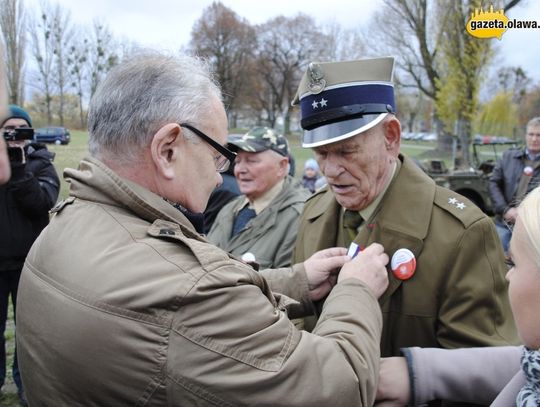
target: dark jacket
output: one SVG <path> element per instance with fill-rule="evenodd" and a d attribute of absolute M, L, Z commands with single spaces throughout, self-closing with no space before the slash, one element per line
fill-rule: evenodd
<path fill-rule="evenodd" d="M 54 154 L 48 151 L 44 145 L 36 143 L 26 146 L 27 164 L 12 164 L 12 175 L 10 181 L 0 187 L 0 249 L 0 272 L 8 270 L 21 270 L 26 256 L 34 241 L 48 222 L 48 212 L 54 205 L 58 197 L 60 182 L 52 162 Z"/>
<path fill-rule="evenodd" d="M 499 215 L 502 215 L 508 207 L 517 206 L 518 202 L 513 202 L 525 165 L 526 155 L 525 148 L 519 149 L 511 149 L 505 152 L 495 167 L 490 178 L 489 186 L 489 190 L 493 205 L 494 212 Z M 531 181 L 528 186 L 527 193 L 540 184 L 540 168 L 535 168 Z"/>
<path fill-rule="evenodd" d="M 209 198 L 207 206 L 204 213 L 204 226 L 203 230 L 205 234 L 208 234 L 220 210 L 229 202 L 241 194 L 234 173 L 222 173 L 223 183 L 213 191 Z"/>
<path fill-rule="evenodd" d="M 470 201 L 454 192 L 438 186 L 408 158 L 399 156 L 403 163 L 397 175 L 388 188 L 372 218 L 361 227 L 355 242 L 362 246 L 377 242 L 383 245 L 390 258 L 401 248 L 408 248 L 416 256 L 416 270 L 411 279 L 405 281 L 397 280 L 389 269 L 389 287 L 379 300 L 383 313 L 383 327 L 381 353 L 384 357 L 400 355 L 400 348 L 414 346 L 449 348 L 517 344 L 518 339 L 507 296 L 507 284 L 504 278 L 507 271 L 501 247 L 493 222 Z M 330 247 L 344 245 L 343 230 L 340 226 L 341 208 L 329 188 L 323 188 L 306 202 L 300 222 L 293 263 L 304 261 L 316 251 Z"/>

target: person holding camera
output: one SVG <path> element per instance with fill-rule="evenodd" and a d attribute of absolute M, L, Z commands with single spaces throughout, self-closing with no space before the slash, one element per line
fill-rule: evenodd
<path fill-rule="evenodd" d="M 45 145 L 32 142 L 33 136 L 32 122 L 28 113 L 19 106 L 10 105 L 0 129 L 3 138 L 6 142 L 11 170 L 11 177 L 7 183 L 0 186 L 0 258 L 0 387 L 4 384 L 6 369 L 6 358 L 4 333 L 7 319 L 9 298 L 11 296 L 14 312 L 20 275 L 25 259 L 34 241 L 49 221 L 48 212 L 55 204 L 59 194 L 60 182 L 52 162 L 55 155 L 48 151 Z M 18 390 L 19 397 L 24 404 L 24 395 L 17 363 L 16 355 L 13 362 L 13 378 Z"/>

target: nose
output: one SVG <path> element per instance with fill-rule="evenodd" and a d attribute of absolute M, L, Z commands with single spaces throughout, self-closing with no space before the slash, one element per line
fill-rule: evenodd
<path fill-rule="evenodd" d="M 511 274 L 513 273 L 514 267 L 513 267 L 506 273 L 505 277 L 506 281 L 510 282 Z"/>
<path fill-rule="evenodd" d="M 324 161 L 324 162 L 320 164 L 320 168 L 324 176 L 328 178 L 336 178 L 343 171 L 343 167 L 342 167 L 337 159 L 329 155 Z"/>

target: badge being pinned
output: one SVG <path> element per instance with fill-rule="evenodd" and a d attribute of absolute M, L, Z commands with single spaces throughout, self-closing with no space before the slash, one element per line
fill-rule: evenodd
<path fill-rule="evenodd" d="M 416 268 L 416 259 L 413 253 L 409 249 L 403 248 L 396 251 L 392 257 L 391 262 L 391 268 L 395 277 L 401 280 L 406 280 L 410 278 L 414 275 Z"/>
<path fill-rule="evenodd" d="M 352 242 L 349 247 L 347 254 L 349 257 L 354 258 L 361 250 L 360 246 L 353 242 Z"/>
<path fill-rule="evenodd" d="M 534 169 L 530 166 L 526 166 L 523 170 L 524 175 L 528 176 L 532 176 L 534 171 Z"/>

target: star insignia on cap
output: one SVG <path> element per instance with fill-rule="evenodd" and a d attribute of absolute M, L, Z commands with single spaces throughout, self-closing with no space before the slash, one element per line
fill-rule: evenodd
<path fill-rule="evenodd" d="M 320 106 L 322 107 L 326 107 L 327 106 L 327 102 L 329 101 L 325 100 L 327 99 L 321 98 L 320 102 Z"/>
<path fill-rule="evenodd" d="M 315 109 L 319 107 L 319 102 L 318 102 L 314 100 L 312 104 L 313 109 Z"/>
<path fill-rule="evenodd" d="M 449 198 L 448 203 L 454 205 L 459 201 L 456 198 L 452 197 L 453 198 Z"/>

